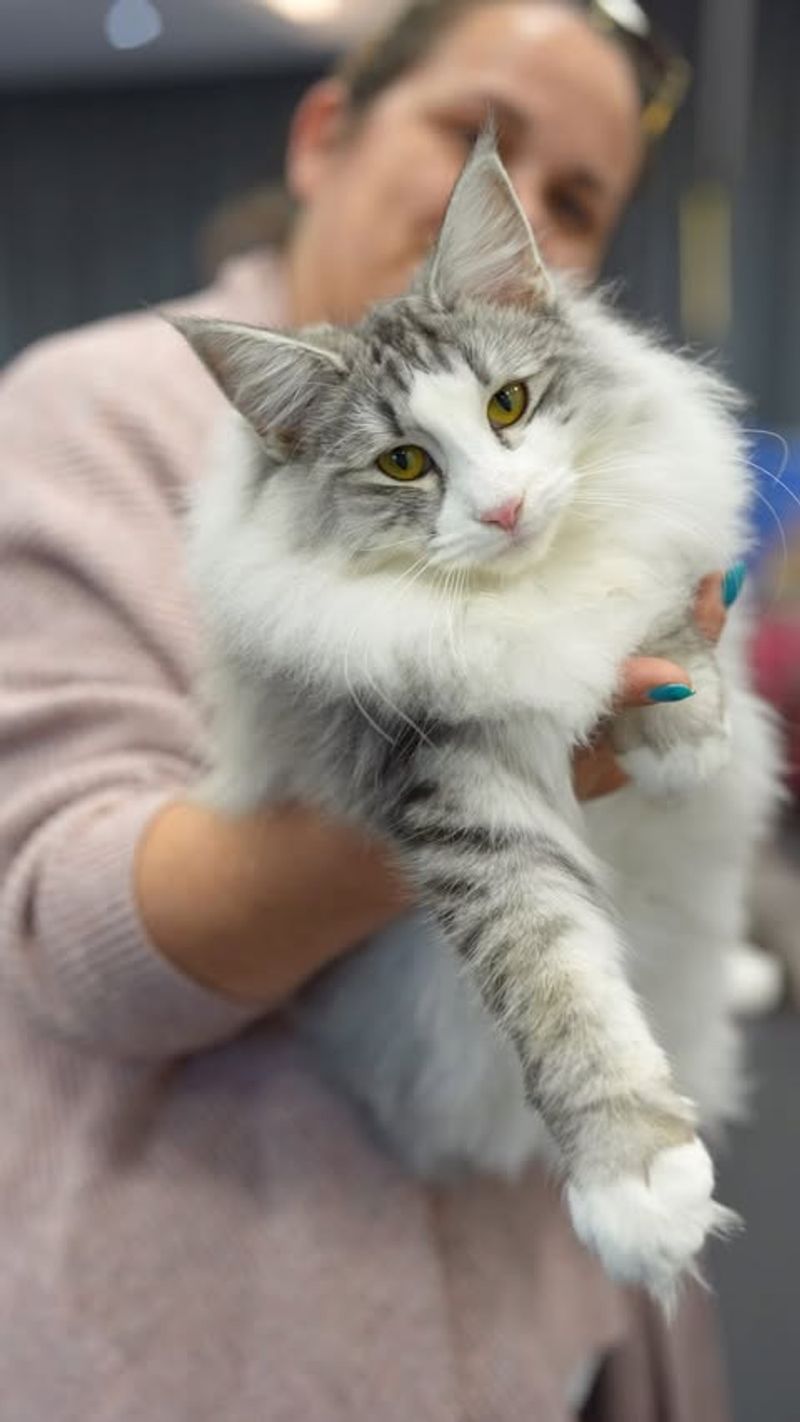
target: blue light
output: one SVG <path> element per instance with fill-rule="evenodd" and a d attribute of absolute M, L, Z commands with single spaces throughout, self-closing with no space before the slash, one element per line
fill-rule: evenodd
<path fill-rule="evenodd" d="M 109 43 L 114 48 L 120 50 L 130 50 L 143 47 L 157 39 L 163 31 L 163 22 L 158 10 L 151 0 L 114 0 L 106 16 L 104 24 L 105 33 Z"/>

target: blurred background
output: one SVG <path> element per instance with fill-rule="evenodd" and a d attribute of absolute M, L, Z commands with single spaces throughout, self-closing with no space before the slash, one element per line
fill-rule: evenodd
<path fill-rule="evenodd" d="M 263 187 L 280 178 L 287 121 L 299 96 L 347 40 L 378 21 L 389 0 L 0 0 L 0 365 L 37 338 L 105 315 L 189 292 L 209 279 L 220 254 L 249 244 Z M 769 623 L 760 654 L 762 675 L 784 709 L 795 770 L 800 763 L 800 559 L 797 438 L 800 422 L 800 9 L 799 0 L 650 0 L 646 10 L 676 41 L 695 71 L 689 99 L 662 145 L 611 252 L 605 275 L 619 279 L 622 304 L 684 343 L 713 352 L 747 394 L 759 488 L 754 518 L 761 540 L 760 581 Z M 796 1340 L 800 1270 L 796 1201 L 800 1198 L 800 1036 L 796 1016 L 787 1008 L 754 1025 L 755 1122 L 733 1139 L 720 1192 L 749 1222 L 745 1237 L 717 1252 L 714 1275 L 720 1287 L 737 1422 L 796 1422 L 800 1414 L 800 1349 Z"/>
<path fill-rule="evenodd" d="M 346 37 L 374 24 L 397 0 L 113 0 L 0 0 L 0 360 L 43 333 L 192 289 L 205 275 L 201 235 L 204 225 L 225 201 L 280 176 L 286 123 L 296 100 Z M 752 395 L 761 423 L 788 429 L 800 420 L 800 164 L 800 4 L 793 0 L 652 0 L 647 11 L 667 28 L 694 65 L 695 84 L 628 219 L 609 263 L 610 274 L 624 274 L 626 299 L 635 310 L 665 325 L 673 334 L 722 344 L 734 378 Z M 734 210 L 730 276 L 717 265 L 712 292 L 703 228 L 716 247 L 727 238 L 726 192 Z"/>

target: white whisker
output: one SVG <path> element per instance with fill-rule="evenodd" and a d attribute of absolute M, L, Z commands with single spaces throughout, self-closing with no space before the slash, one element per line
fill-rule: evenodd
<path fill-rule="evenodd" d="M 469 574 L 467 569 L 457 569 L 456 592 L 457 610 L 463 611 L 463 603 Z M 468 680 L 469 673 L 462 645 L 456 652 L 465 681 Z"/>
<path fill-rule="evenodd" d="M 609 494 L 604 491 L 593 490 L 585 492 L 579 491 L 573 503 L 573 509 L 582 514 L 589 516 L 596 511 L 598 515 L 607 512 L 615 513 L 640 512 L 640 504 L 635 498 Z M 702 530 L 676 511 L 672 510 L 663 514 L 663 523 L 693 538 L 702 535 Z"/>
<path fill-rule="evenodd" d="M 800 509 L 800 497 L 786 484 L 782 478 L 752 461 L 748 466 L 753 470 L 772 480 L 774 485 L 780 488 L 795 505 Z"/>
<path fill-rule="evenodd" d="M 781 519 L 768 498 L 760 490 L 754 489 L 756 496 L 768 509 L 778 529 L 782 548 L 782 553 L 780 573 L 771 597 L 765 607 L 772 607 L 783 591 L 789 560 L 789 556 L 787 540 Z"/>
<path fill-rule="evenodd" d="M 789 465 L 791 458 L 790 447 L 784 437 L 775 431 L 764 429 L 752 429 L 746 428 L 741 432 L 746 435 L 750 435 L 766 437 L 776 440 L 781 447 L 783 457 L 781 466 L 777 478 L 781 481 Z"/>
<path fill-rule="evenodd" d="M 433 744 L 430 738 L 419 724 L 392 701 L 388 695 L 374 680 L 369 671 L 365 662 L 361 667 L 371 688 L 377 697 L 387 705 L 402 721 L 413 729 L 428 746 Z"/>
<path fill-rule="evenodd" d="M 396 741 L 381 727 L 377 724 L 361 702 L 350 674 L 350 651 L 354 640 L 360 629 L 358 624 L 352 629 L 344 650 L 344 678 L 349 694 L 360 712 L 371 726 L 392 746 Z M 425 572 L 428 566 L 427 559 L 423 556 L 393 582 L 389 584 L 389 591 L 394 591 L 404 583 L 408 586 Z M 377 689 L 369 676 L 364 662 L 362 662 L 361 672 L 366 675 L 373 689 Z"/>
<path fill-rule="evenodd" d="M 344 657 L 344 678 L 346 686 L 352 700 L 361 714 L 368 723 L 389 745 L 394 746 L 396 742 L 371 716 L 361 701 L 349 675 L 349 652 L 355 632 L 349 638 L 345 648 Z"/>
<path fill-rule="evenodd" d="M 406 712 L 401 710 L 383 688 L 378 685 L 367 664 L 368 650 L 365 650 L 360 669 L 361 673 L 377 697 L 418 734 L 421 739 L 431 745 L 431 738 Z M 348 668 L 348 658 L 357 628 L 353 630 L 345 648 L 345 677 L 352 699 L 371 726 L 379 732 L 390 745 L 396 745 L 395 739 L 391 737 L 373 720 L 355 692 Z M 404 574 L 389 585 L 389 592 L 399 591 L 401 595 L 429 570 L 429 563 L 425 556 L 420 558 Z"/>
<path fill-rule="evenodd" d="M 448 641 L 455 667 L 461 672 L 462 676 L 466 678 L 466 669 L 457 645 L 455 625 L 455 614 L 457 610 L 458 588 L 463 575 L 463 570 L 456 568 L 452 568 L 448 571 L 445 581 L 443 592 Z"/>

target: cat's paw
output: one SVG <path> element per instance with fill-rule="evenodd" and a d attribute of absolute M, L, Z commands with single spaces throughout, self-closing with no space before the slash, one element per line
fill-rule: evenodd
<path fill-rule="evenodd" d="M 609 1275 L 622 1282 L 643 1285 L 668 1308 L 672 1304 L 681 1274 L 691 1267 L 709 1234 L 729 1232 L 739 1224 L 737 1216 L 713 1200 L 714 1177 L 711 1159 L 698 1138 L 689 1142 L 660 1151 L 644 1176 L 629 1174 L 612 1181 L 587 1186 L 567 1185 L 567 1197 L 574 1228 L 580 1239 L 599 1256 Z"/>
<path fill-rule="evenodd" d="M 724 723 L 700 738 L 677 742 L 667 747 L 643 743 L 618 753 L 618 758 L 624 770 L 635 784 L 647 794 L 655 797 L 674 794 L 685 794 L 709 782 L 728 765 L 731 754 L 731 738 L 728 726 Z"/>

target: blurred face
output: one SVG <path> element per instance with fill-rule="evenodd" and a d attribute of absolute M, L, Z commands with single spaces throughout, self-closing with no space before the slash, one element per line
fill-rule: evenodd
<path fill-rule="evenodd" d="M 594 275 L 636 178 L 642 158 L 637 87 L 627 59 L 576 15 L 555 6 L 510 3 L 476 9 L 444 35 L 425 61 L 377 97 L 355 127 L 348 130 L 343 96 L 334 83 L 311 93 L 298 117 L 289 157 L 289 183 L 304 208 L 290 260 L 292 320 L 356 320 L 371 301 L 403 291 L 439 229 L 452 188 L 488 111 L 494 113 L 504 160 L 548 264 Z"/>

